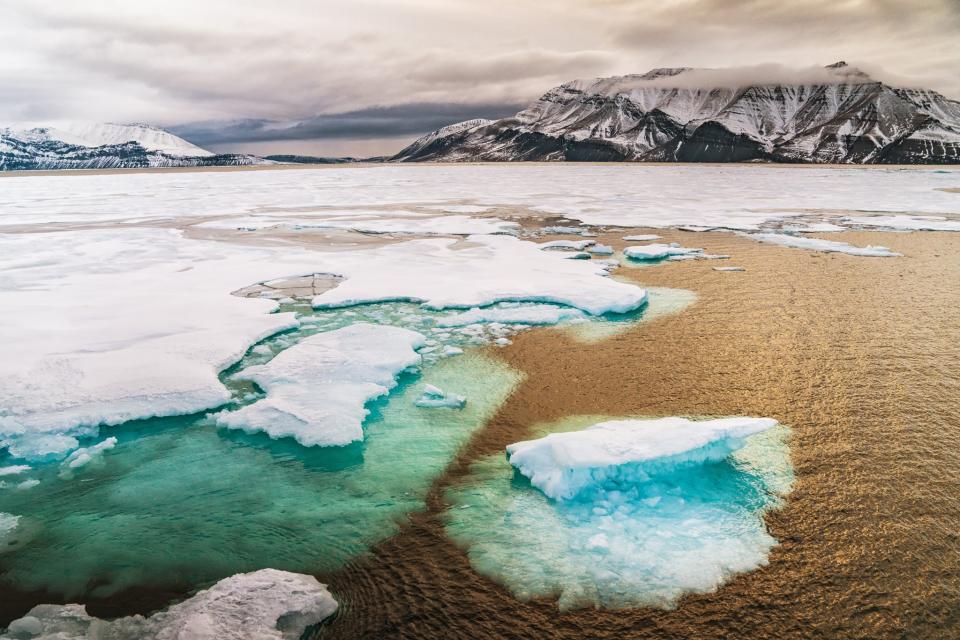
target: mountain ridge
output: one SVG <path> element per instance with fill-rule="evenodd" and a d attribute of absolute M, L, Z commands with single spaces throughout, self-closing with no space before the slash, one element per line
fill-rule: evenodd
<path fill-rule="evenodd" d="M 20 129 L 0 128 L 0 170 L 100 169 L 121 168 L 215 166 L 272 164 L 272 162 L 252 155 L 236 154 L 217 154 L 195 145 L 159 127 L 146 124 L 78 123 L 59 123 L 55 126 L 34 126 Z"/>
<path fill-rule="evenodd" d="M 553 88 L 512 117 L 491 121 L 464 121 L 423 136 L 391 158 L 395 161 L 619 161 L 744 162 L 749 161 L 864 164 L 890 163 L 931 164 L 960 162 L 960 103 L 931 90 L 891 87 L 842 61 L 809 72 L 801 83 L 761 82 L 737 84 L 737 70 L 660 68 L 639 74 L 571 81 Z"/>

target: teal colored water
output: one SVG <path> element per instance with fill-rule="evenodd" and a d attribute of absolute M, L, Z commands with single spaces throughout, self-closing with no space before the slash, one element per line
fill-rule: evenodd
<path fill-rule="evenodd" d="M 503 455 L 490 456 L 476 463 L 466 481 L 448 491 L 447 533 L 467 553 L 475 570 L 503 585 L 520 598 L 555 597 L 561 609 L 584 607 L 626 608 L 640 606 L 672 607 L 683 593 L 712 591 L 734 574 L 762 566 L 776 541 L 767 531 L 762 517 L 766 510 L 778 506 L 794 480 L 783 426 L 748 438 L 747 445 L 720 462 L 693 465 L 674 459 L 650 477 L 640 472 L 631 480 L 597 482 L 571 500 L 551 501 L 512 468 Z M 610 417 L 579 417 L 544 427 L 540 434 L 580 429 Z"/>
<path fill-rule="evenodd" d="M 506 339 L 527 326 L 492 323 L 453 327 L 439 327 L 437 319 L 452 312 L 425 311 L 418 304 L 395 302 L 316 312 L 304 304 L 285 305 L 282 310 L 298 312 L 302 328 L 274 336 L 251 348 L 243 358 L 220 376 L 233 394 L 232 406 L 245 405 L 263 395 L 253 384 L 231 377 L 247 366 L 263 363 L 310 335 L 362 321 L 408 327 L 426 335 L 422 369 L 403 373 L 391 394 L 367 405 L 372 412 L 364 424 L 365 440 L 343 448 L 305 448 L 291 439 L 273 440 L 268 437 L 218 428 L 208 414 L 134 421 L 108 429 L 81 444 L 88 447 L 108 436 L 117 437 L 117 444 L 85 466 L 66 475 L 58 462 L 38 466 L 16 478 L 40 482 L 29 489 L 0 488 L 0 512 L 21 516 L 0 550 L 2 583 L 17 590 L 46 590 L 67 598 L 104 597 L 128 588 L 201 585 L 231 574 L 266 567 L 309 572 L 334 570 L 397 531 L 407 514 L 422 508 L 426 491 L 471 434 L 485 423 L 518 383 L 518 374 L 496 359 L 469 348 Z M 424 409 L 413 405 L 427 383 L 468 398 L 464 409 Z M 579 325 L 617 328 L 640 320 L 663 305 L 657 296 L 646 311 L 591 319 Z M 449 346 L 466 349 L 464 355 L 443 355 Z M 503 303 L 504 308 L 535 304 Z"/>

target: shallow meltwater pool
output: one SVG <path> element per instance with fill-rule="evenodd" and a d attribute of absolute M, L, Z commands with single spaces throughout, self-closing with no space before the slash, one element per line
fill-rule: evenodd
<path fill-rule="evenodd" d="M 302 303 L 283 304 L 280 310 L 297 312 L 301 328 L 271 337 L 250 348 L 240 361 L 220 375 L 233 396 L 230 404 L 209 413 L 135 421 L 108 428 L 81 443 L 82 465 L 54 459 L 33 464 L 15 479 L 30 486 L 6 482 L 0 492 L 0 513 L 10 514 L 0 554 L 6 618 L 15 617 L 37 602 L 76 601 L 107 605 L 108 615 L 163 606 L 172 594 L 186 594 L 231 574 L 267 567 L 316 574 L 332 573 L 398 531 L 410 514 L 422 509 L 430 486 L 470 438 L 489 420 L 523 378 L 486 346 L 508 343 L 519 332 L 536 325 L 561 324 L 579 340 L 592 340 L 649 318 L 678 311 L 693 300 L 688 291 L 656 289 L 644 309 L 631 314 L 590 317 L 574 309 L 539 303 L 501 303 L 477 310 L 430 311 L 414 303 L 393 302 L 317 311 Z M 423 333 L 422 364 L 402 372 L 390 393 L 368 403 L 362 441 L 338 447 L 305 447 L 290 438 L 273 439 L 262 433 L 224 428 L 217 423 L 216 413 L 252 405 L 267 394 L 241 375 L 245 369 L 266 363 L 310 337 L 361 322 L 397 326 Z M 415 404 L 429 384 L 467 398 L 463 408 L 424 408 Z"/>

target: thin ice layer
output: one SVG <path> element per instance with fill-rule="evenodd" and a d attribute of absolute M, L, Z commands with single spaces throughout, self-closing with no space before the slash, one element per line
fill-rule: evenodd
<path fill-rule="evenodd" d="M 77 604 L 36 606 L 25 616 L 12 622 L 1 640 L 85 640 L 89 638 L 109 638 L 117 640 L 137 640 L 143 638 L 158 640 L 219 640 L 229 638 L 246 638 L 260 640 L 298 640 L 306 629 L 333 614 L 339 606 L 325 586 L 311 576 L 272 569 L 264 569 L 250 573 L 239 574 L 223 579 L 210 588 L 147 618 L 137 615 L 108 621 L 88 615 L 84 606 Z"/>
<path fill-rule="evenodd" d="M 421 356 L 414 350 L 424 344 L 423 334 L 398 327 L 358 323 L 333 331 L 316 334 L 283 351 L 268 363 L 245 369 L 237 376 L 252 381 L 266 391 L 266 397 L 240 409 L 219 413 L 216 420 L 220 426 L 252 432 L 263 431 L 273 438 L 292 437 L 305 446 L 339 446 L 363 439 L 362 424 L 369 412 L 365 407 L 367 402 L 385 394 L 396 385 L 396 377 L 406 369 L 420 364 Z"/>
<path fill-rule="evenodd" d="M 746 234 L 747 237 L 766 243 L 775 244 L 783 246 L 825 252 L 844 253 L 850 255 L 868 257 L 899 257 L 903 255 L 885 247 L 877 246 L 858 247 L 844 242 L 805 237 L 786 234 L 770 233 L 757 233 L 755 234 Z"/>
<path fill-rule="evenodd" d="M 647 477 L 661 468 L 673 468 L 680 464 L 720 460 L 744 445 L 745 438 L 775 426 L 777 421 L 767 418 L 728 418 L 704 421 L 692 421 L 684 418 L 672 417 L 653 420 L 623 420 L 598 423 L 582 431 L 551 434 L 539 439 L 511 444 L 506 449 L 510 463 L 547 496 L 553 499 L 571 499 L 588 485 L 608 480 L 625 481 L 635 477 Z"/>

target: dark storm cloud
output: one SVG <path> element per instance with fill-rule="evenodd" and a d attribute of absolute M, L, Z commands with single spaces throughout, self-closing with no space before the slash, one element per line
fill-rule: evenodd
<path fill-rule="evenodd" d="M 172 131 L 196 144 L 214 146 L 230 143 L 301 140 L 387 138 L 405 135 L 419 135 L 453 123 L 479 117 L 494 119 L 512 115 L 523 107 L 516 104 L 448 104 L 421 103 L 413 104 L 366 108 L 343 113 L 320 115 L 299 122 L 287 124 L 271 120 L 253 119 L 225 122 L 203 122 L 170 127 Z"/>

